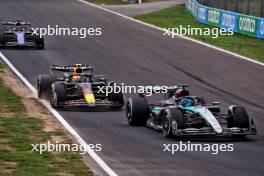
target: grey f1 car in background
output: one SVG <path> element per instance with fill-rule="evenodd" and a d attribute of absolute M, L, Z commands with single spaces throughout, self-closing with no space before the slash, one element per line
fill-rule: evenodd
<path fill-rule="evenodd" d="M 13 22 L 2 22 L 2 26 L 0 32 L 0 48 L 9 47 L 33 47 L 37 49 L 44 49 L 44 38 L 40 38 L 40 36 L 33 34 L 33 32 L 31 28 L 31 23 L 27 22 L 19 21 L 20 20 Z"/>
<path fill-rule="evenodd" d="M 247 112 L 243 107 L 234 105 L 230 106 L 227 113 L 221 113 L 220 110 L 219 102 L 214 102 L 211 104 L 206 104 L 203 97 L 194 96 L 190 96 L 188 90 L 186 90 L 187 85 L 181 85 L 169 88 L 165 99 L 154 104 L 149 104 L 145 96 L 141 94 L 139 97 L 131 98 L 126 102 L 126 115 L 129 125 L 146 126 L 150 127 L 163 132 L 164 136 L 168 137 L 175 136 L 238 136 L 255 135 L 257 132 L 253 120 L 249 118 Z"/>
<path fill-rule="evenodd" d="M 118 93 L 114 93 L 106 94 L 105 90 L 107 86 L 114 86 L 115 83 L 111 81 L 107 81 L 104 77 L 98 77 L 92 74 L 93 70 L 92 66 L 83 64 L 77 64 L 75 65 L 63 66 L 59 66 L 53 65 L 50 69 L 50 74 L 39 75 L 37 88 L 38 92 L 38 96 L 41 98 L 46 98 L 50 99 L 50 103 L 54 108 L 75 107 L 99 107 L 115 109 L 121 109 L 124 103 L 124 97 L 122 92 Z M 53 71 L 63 72 L 64 76 L 60 77 L 56 76 Z"/>

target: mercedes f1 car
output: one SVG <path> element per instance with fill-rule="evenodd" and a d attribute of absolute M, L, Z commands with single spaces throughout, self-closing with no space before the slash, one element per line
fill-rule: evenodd
<path fill-rule="evenodd" d="M 179 86 L 169 87 L 165 99 L 154 104 L 149 104 L 145 96 L 141 93 L 139 97 L 131 98 L 126 102 L 126 115 L 129 125 L 146 126 L 163 132 L 164 136 L 168 137 L 175 136 L 238 136 L 255 135 L 257 132 L 252 118 L 251 120 L 243 107 L 234 105 L 230 106 L 227 113 L 220 113 L 220 102 L 214 102 L 210 104 L 206 104 L 203 97 L 194 96 L 190 96 L 189 91 L 185 88 L 189 85 L 177 85 Z"/>
<path fill-rule="evenodd" d="M 52 65 L 50 69 L 50 74 L 39 75 L 38 80 L 37 89 L 39 98 L 46 98 L 50 99 L 50 103 L 54 108 L 75 107 L 101 107 L 115 109 L 121 109 L 124 103 L 124 97 L 122 92 L 116 93 L 106 93 L 105 89 L 109 86 L 114 86 L 115 83 L 112 81 L 108 81 L 104 78 L 92 74 L 93 70 L 92 66 L 88 65 L 80 64 L 75 65 L 63 66 Z M 54 71 L 61 72 L 65 74 L 60 77 L 55 75 Z"/>
<path fill-rule="evenodd" d="M 44 49 L 44 38 L 42 38 L 39 36 L 34 34 L 32 29 L 30 28 L 31 24 L 32 23 L 27 22 L 19 21 L 20 20 L 13 22 L 2 22 L 2 28 L 0 31 L 0 48 L 9 47 L 33 47 L 37 49 Z"/>

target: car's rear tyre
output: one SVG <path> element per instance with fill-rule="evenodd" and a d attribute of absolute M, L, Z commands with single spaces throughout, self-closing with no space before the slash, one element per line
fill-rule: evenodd
<path fill-rule="evenodd" d="M 112 100 L 115 105 L 110 107 L 112 108 L 110 109 L 121 109 L 123 107 L 124 103 L 124 97 L 122 92 L 118 93 L 113 93 L 111 96 L 111 102 Z"/>
<path fill-rule="evenodd" d="M 51 92 L 51 86 L 54 81 L 55 81 L 52 75 L 49 75 L 45 74 L 43 75 L 39 75 L 37 82 L 37 89 L 38 97 L 40 98 L 44 98 L 49 99 Z"/>
<path fill-rule="evenodd" d="M 227 119 L 227 123 L 229 128 L 235 127 L 242 128 L 250 128 L 250 122 L 249 117 L 246 110 L 242 107 L 240 106 L 237 106 L 229 108 L 228 113 Z"/>
<path fill-rule="evenodd" d="M 124 96 L 122 92 L 123 91 L 116 92 L 112 91 L 109 96 L 108 99 L 109 97 L 109 101 L 112 101 L 114 105 L 109 108 L 113 109 L 121 109 L 123 107 L 124 103 Z M 114 90 L 114 84 L 116 83 L 110 83 L 110 86 L 112 86 L 112 90 Z"/>
<path fill-rule="evenodd" d="M 4 47 L 6 42 L 5 39 L 5 33 L 1 31 L 0 32 L 0 48 L 3 48 Z"/>
<path fill-rule="evenodd" d="M 50 103 L 53 108 L 59 109 L 63 108 L 62 102 L 63 104 L 66 100 L 66 89 L 64 84 L 58 83 L 53 83 L 52 86 L 51 96 L 50 99 Z"/>
<path fill-rule="evenodd" d="M 41 38 L 38 36 L 37 35 L 35 40 L 37 41 L 35 41 L 36 45 L 36 49 L 40 50 L 44 49 L 45 45 L 44 44 L 44 38 Z"/>
<path fill-rule="evenodd" d="M 168 138 L 169 138 L 173 136 L 173 131 L 177 130 L 178 129 L 183 129 L 184 127 L 184 115 L 180 109 L 174 108 L 167 108 L 163 113 L 163 123 L 162 121 L 163 135 Z"/>
<path fill-rule="evenodd" d="M 144 126 L 146 123 L 149 116 L 149 106 L 147 102 L 144 98 L 136 97 L 135 98 L 131 98 L 127 101 L 126 106 L 126 115 L 128 122 L 129 125 L 132 126 Z"/>

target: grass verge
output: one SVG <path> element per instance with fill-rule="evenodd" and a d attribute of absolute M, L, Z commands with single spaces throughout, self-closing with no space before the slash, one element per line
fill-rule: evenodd
<path fill-rule="evenodd" d="M 220 36 L 215 39 L 210 36 L 188 36 L 190 37 L 216 46 L 251 58 L 257 60 L 264 62 L 264 53 L 263 55 L 264 47 L 264 40 L 235 33 L 234 35 L 230 36 Z M 195 20 L 189 12 L 185 9 L 185 5 L 178 5 L 173 7 L 167 8 L 156 12 L 152 12 L 147 14 L 143 14 L 135 16 L 136 19 L 164 28 L 179 28 L 180 25 L 187 28 L 188 24 L 189 25 L 194 28 L 209 28 L 211 29 L 215 27 L 199 23 Z"/>
<path fill-rule="evenodd" d="M 0 69 L 2 69 L 6 68 L 5 64 L 0 60 Z"/>
<path fill-rule="evenodd" d="M 43 176 L 64 175 L 94 175 L 87 167 L 82 160 L 79 154 L 74 152 L 44 152 L 42 155 L 37 152 L 31 152 L 32 148 L 31 144 L 44 143 L 49 140 L 52 141 L 54 138 L 59 139 L 63 139 L 63 143 L 72 144 L 71 140 L 63 129 L 58 129 L 50 131 L 45 131 L 43 128 L 43 119 L 32 117 L 22 100 L 22 98 L 16 95 L 11 89 L 7 87 L 0 78 L 0 175 L 23 176 L 31 176 L 39 175 Z M 5 65 L 0 60 L 0 74 L 4 72 Z"/>

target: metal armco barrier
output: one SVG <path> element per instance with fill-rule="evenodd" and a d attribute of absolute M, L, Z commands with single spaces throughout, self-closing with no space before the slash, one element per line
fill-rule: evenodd
<path fill-rule="evenodd" d="M 200 4 L 195 0 L 186 0 L 186 6 L 187 10 L 189 10 L 196 20 L 200 22 L 201 23 L 208 24 L 216 27 L 223 28 L 232 28 L 234 32 L 237 32 L 242 34 L 264 39 L 264 18 L 257 17 L 241 14 L 223 10 L 209 7 Z"/>

